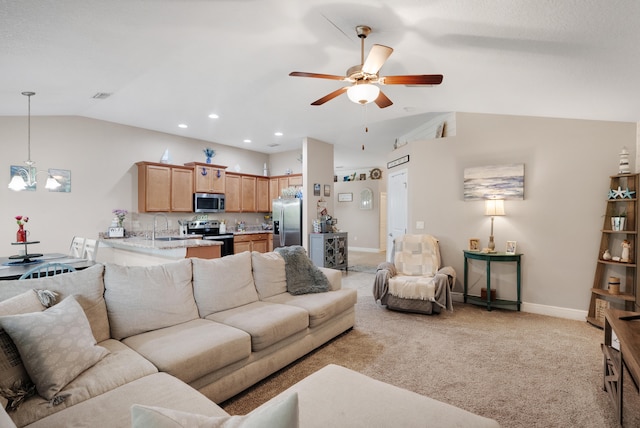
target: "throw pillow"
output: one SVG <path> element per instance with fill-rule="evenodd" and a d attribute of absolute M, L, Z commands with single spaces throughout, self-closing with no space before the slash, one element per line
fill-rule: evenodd
<path fill-rule="evenodd" d="M 287 292 L 285 264 L 284 258 L 277 252 L 260 253 L 255 251 L 251 253 L 252 257 L 252 263 L 253 275 L 256 289 L 260 298 L 263 299 Z"/>
<path fill-rule="evenodd" d="M 173 410 L 150 406 L 133 405 L 131 409 L 132 419 L 132 428 L 145 428 L 149 427 L 160 428 L 259 428 L 267 427 L 272 428 L 298 428 L 299 417 L 298 406 L 298 396 L 296 392 L 280 401 L 255 410 L 247 415 L 241 416 L 211 417 Z"/>
<path fill-rule="evenodd" d="M 26 372 L 18 351 L 14 343 L 4 330 L 0 325 L 0 390 L 7 390 L 7 393 L 16 386 L 29 383 L 30 380 Z M 39 297 L 41 295 L 49 297 L 55 297 L 52 292 L 45 290 L 29 290 L 21 294 L 0 302 L 0 316 L 14 315 L 26 313 L 43 311 L 47 307 L 53 304 L 53 300 L 45 300 L 45 304 Z"/>
<path fill-rule="evenodd" d="M 73 296 L 69 296 L 60 303 L 42 312 L 29 313 L 0 317 L 0 325 L 9 335 L 17 347 L 27 372 L 34 383 L 39 394 L 54 404 L 61 402 L 56 399 L 56 394 L 81 373 L 94 365 L 110 352 L 106 349 L 97 345 L 86 316 L 82 308 Z"/>
<path fill-rule="evenodd" d="M 180 261 L 152 266 L 123 266 L 109 263 L 105 267 L 105 298 L 112 338 L 119 340 L 138 334 L 187 322 L 198 318 L 198 312 L 194 299 L 193 291 L 191 258 Z"/>
<path fill-rule="evenodd" d="M 300 246 L 289 246 L 287 247 L 279 247 L 275 249 L 285 260 L 285 264 L 287 291 L 293 295 L 326 292 L 330 290 L 330 284 L 325 274 L 314 265 L 307 255 L 305 249 Z"/>

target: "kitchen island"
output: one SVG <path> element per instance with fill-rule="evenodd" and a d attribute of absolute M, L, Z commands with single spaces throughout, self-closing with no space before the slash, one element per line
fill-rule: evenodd
<path fill-rule="evenodd" d="M 182 237 L 169 237 L 150 239 L 140 237 L 119 239 L 109 239 L 105 238 L 100 240 L 100 248 L 97 254 L 97 261 L 101 263 L 114 263 L 127 266 L 146 266 L 166 263 L 186 258 L 195 257 L 208 259 L 219 258 L 221 254 L 220 250 L 222 245 L 220 241 L 199 239 L 200 237 L 186 239 Z"/>

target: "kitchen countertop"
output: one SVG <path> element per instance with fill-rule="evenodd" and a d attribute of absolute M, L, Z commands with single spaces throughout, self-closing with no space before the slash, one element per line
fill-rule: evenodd
<path fill-rule="evenodd" d="M 195 239 L 178 239 L 169 241 L 155 240 L 138 237 L 133 238 L 115 239 L 105 239 L 101 240 L 101 243 L 114 248 L 133 250 L 164 250 L 183 249 L 193 247 L 216 246 L 220 246 L 224 244 L 220 241 L 204 240 L 199 238 Z"/>

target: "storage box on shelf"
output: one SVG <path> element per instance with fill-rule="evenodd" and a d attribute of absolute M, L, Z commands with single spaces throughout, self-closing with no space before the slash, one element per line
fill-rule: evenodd
<path fill-rule="evenodd" d="M 638 294 L 636 288 L 637 272 L 637 228 L 638 174 L 618 174 L 610 177 L 610 191 L 607 203 L 596 269 L 592 286 L 590 304 L 587 318 L 588 322 L 600 328 L 604 328 L 604 320 L 600 311 L 607 305 L 603 302 L 608 302 L 609 306 L 617 306 L 621 309 L 632 311 Z M 622 290 L 610 290 L 607 282 L 611 276 L 617 276 L 619 272 L 624 272 L 624 286 Z M 620 225 L 619 214 L 624 214 L 624 225 Z"/>

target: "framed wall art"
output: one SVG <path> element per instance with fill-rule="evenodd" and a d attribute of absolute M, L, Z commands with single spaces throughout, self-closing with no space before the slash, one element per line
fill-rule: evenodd
<path fill-rule="evenodd" d="M 326 197 L 330 197 L 331 195 L 331 186 L 329 185 L 324 185 L 324 196 Z"/>
<path fill-rule="evenodd" d="M 351 193 L 339 193 L 338 196 L 338 201 L 341 202 L 352 202 L 353 200 L 353 194 Z"/>
<path fill-rule="evenodd" d="M 507 165 L 499 165 L 465 168 L 464 171 L 464 201 L 470 201 L 490 199 L 519 200 L 524 200 L 524 164 L 511 164 Z"/>

